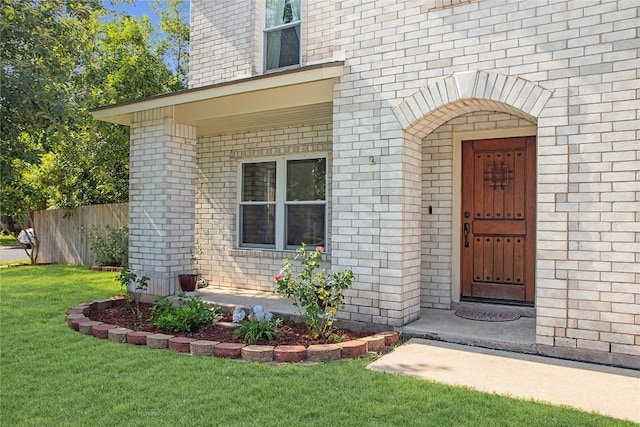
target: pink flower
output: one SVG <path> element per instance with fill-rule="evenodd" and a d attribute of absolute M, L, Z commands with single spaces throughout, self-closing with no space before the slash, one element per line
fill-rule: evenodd
<path fill-rule="evenodd" d="M 321 246 L 317 246 L 316 249 L 316 251 L 322 253 L 324 250 L 325 249 Z"/>
<path fill-rule="evenodd" d="M 281 274 L 277 274 L 274 276 L 274 280 L 278 281 L 282 279 L 282 275 Z"/>

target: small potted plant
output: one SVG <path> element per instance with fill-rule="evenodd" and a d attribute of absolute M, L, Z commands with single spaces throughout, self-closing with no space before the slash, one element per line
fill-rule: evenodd
<path fill-rule="evenodd" d="M 196 290 L 198 281 L 198 275 L 194 273 L 189 274 L 182 274 L 178 275 L 179 285 L 182 291 L 187 292 L 192 292 Z M 200 250 L 196 247 L 190 251 L 191 255 L 190 262 L 193 267 L 197 261 Z"/>

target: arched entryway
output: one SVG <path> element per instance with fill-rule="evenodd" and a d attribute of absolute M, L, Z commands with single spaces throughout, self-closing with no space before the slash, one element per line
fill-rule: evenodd
<path fill-rule="evenodd" d="M 485 301 L 533 304 L 535 300 L 535 163 L 537 118 L 551 95 L 550 91 L 520 78 L 482 71 L 471 71 L 458 73 L 429 83 L 394 109 L 395 115 L 404 126 L 405 138 L 422 142 L 422 216 L 421 307 L 448 308 L 462 298 Z"/>

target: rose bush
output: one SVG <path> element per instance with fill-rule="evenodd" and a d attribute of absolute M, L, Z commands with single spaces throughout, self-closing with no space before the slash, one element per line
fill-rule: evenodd
<path fill-rule="evenodd" d="M 334 331 L 338 310 L 344 307 L 344 291 L 350 287 L 354 278 L 352 271 L 333 272 L 328 276 L 326 270 L 320 267 L 324 247 L 318 246 L 315 251 L 308 251 L 304 242 L 301 247 L 297 249 L 295 260 L 300 261 L 302 270 L 296 277 L 293 272 L 293 265 L 289 259 L 283 259 L 283 268 L 274 277 L 275 286 L 274 293 L 279 293 L 293 300 L 298 311 L 310 329 L 314 339 L 319 337 L 326 338 L 330 337 Z"/>

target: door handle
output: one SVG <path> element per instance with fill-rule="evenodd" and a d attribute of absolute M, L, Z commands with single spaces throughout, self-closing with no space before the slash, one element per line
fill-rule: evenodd
<path fill-rule="evenodd" d="M 471 227 L 470 224 L 471 223 L 465 222 L 463 226 L 464 236 L 465 240 L 464 245 L 465 247 L 469 247 L 468 235 L 469 235 Z"/>

